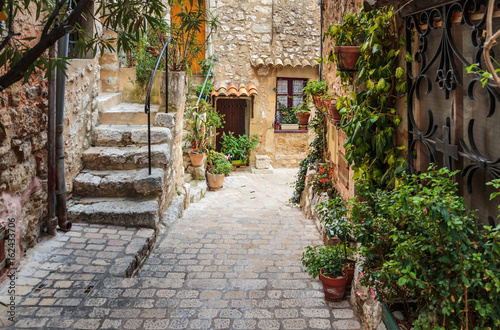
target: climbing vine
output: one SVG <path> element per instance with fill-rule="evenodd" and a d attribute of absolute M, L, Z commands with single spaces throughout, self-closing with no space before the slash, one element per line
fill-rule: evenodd
<path fill-rule="evenodd" d="M 360 46 L 361 55 L 357 63 L 357 68 L 362 68 L 359 73 L 356 91 L 337 100 L 337 107 L 342 115 L 342 126 L 348 137 L 344 145 L 346 152 L 346 157 L 355 172 L 354 178 L 365 177 L 375 186 L 382 187 L 389 187 L 394 186 L 397 175 L 406 168 L 406 163 L 403 153 L 404 147 L 396 146 L 395 137 L 397 128 L 401 121 L 395 110 L 396 100 L 406 93 L 405 70 L 397 64 L 400 56 L 400 47 L 404 45 L 404 41 L 398 41 L 394 39 L 391 23 L 393 19 L 393 12 L 390 7 L 369 12 L 361 11 L 354 20 L 351 16 L 350 21 L 364 23 L 356 26 L 364 30 L 359 34 L 365 36 L 364 41 Z M 332 41 L 337 37 L 333 32 L 339 29 L 331 28 L 326 32 L 331 34 Z"/>
<path fill-rule="evenodd" d="M 306 178 L 307 171 L 310 165 L 314 164 L 315 161 L 323 159 L 326 147 L 326 143 L 324 127 L 325 121 L 324 116 L 318 112 L 314 118 L 310 121 L 309 125 L 310 129 L 314 130 L 316 136 L 309 146 L 309 152 L 306 158 L 301 161 L 298 174 L 297 175 L 297 179 L 295 182 L 295 188 L 294 193 L 290 201 L 292 203 L 300 203 L 301 195 L 305 188 Z"/>

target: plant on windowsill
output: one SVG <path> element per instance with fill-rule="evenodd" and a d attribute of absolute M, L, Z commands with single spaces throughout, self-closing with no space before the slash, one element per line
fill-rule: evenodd
<path fill-rule="evenodd" d="M 281 122 L 281 129 L 284 130 L 298 130 L 298 117 L 294 107 L 287 107 L 280 103 L 279 106 L 278 111 L 280 116 Z"/>
<path fill-rule="evenodd" d="M 207 184 L 211 191 L 215 191 L 220 189 L 223 187 L 224 177 L 230 173 L 232 169 L 232 165 L 224 154 L 213 150 L 210 150 L 207 154 L 207 172 L 206 170 Z"/>
<path fill-rule="evenodd" d="M 298 117 L 298 121 L 299 125 L 307 125 L 309 120 L 310 114 L 310 110 L 308 105 L 305 101 L 298 106 L 295 106 L 294 109 Z"/>
<path fill-rule="evenodd" d="M 342 249 L 339 245 L 333 246 L 328 246 L 321 245 L 317 246 L 307 246 L 305 251 L 302 256 L 301 260 L 303 265 L 306 269 L 306 272 L 314 278 L 319 277 L 323 285 L 324 293 L 327 300 L 337 302 L 342 300 L 345 292 L 346 283 L 348 278 L 344 269 L 345 265 L 342 255 L 343 255 Z"/>
<path fill-rule="evenodd" d="M 222 143 L 221 152 L 229 157 L 233 165 L 248 165 L 249 160 L 251 151 L 255 151 L 260 140 L 258 135 L 254 135 L 250 137 L 244 134 L 237 137 L 233 135 L 233 131 L 228 134 L 223 133 L 222 137 Z"/>
<path fill-rule="evenodd" d="M 185 118 L 189 120 L 188 132 L 187 141 L 191 141 L 192 145 L 192 150 L 188 151 L 191 161 L 193 167 L 199 167 L 203 166 L 204 160 L 204 152 L 211 148 L 212 148 L 212 143 L 216 135 L 216 129 L 222 127 L 224 123 L 224 116 L 219 114 L 212 106 L 212 105 L 202 99 L 197 107 L 194 102 L 186 107 Z"/>

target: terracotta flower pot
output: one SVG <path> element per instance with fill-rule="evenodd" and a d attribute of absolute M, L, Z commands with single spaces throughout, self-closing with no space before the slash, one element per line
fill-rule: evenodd
<path fill-rule="evenodd" d="M 338 110 L 336 106 L 336 101 L 335 103 L 331 103 L 329 106 L 329 112 L 330 116 L 334 122 L 338 123 L 341 121 L 342 117 L 339 110 Z"/>
<path fill-rule="evenodd" d="M 339 71 L 356 71 L 355 67 L 358 60 L 360 56 L 359 46 L 334 46 L 334 51 L 337 55 L 337 62 Z"/>
<path fill-rule="evenodd" d="M 339 278 L 333 278 L 327 277 L 323 275 L 323 270 L 321 270 L 319 277 L 323 285 L 324 294 L 326 299 L 330 301 L 337 302 L 341 301 L 343 299 L 346 287 L 347 279 L 347 274 L 343 277 Z"/>
<path fill-rule="evenodd" d="M 354 267 L 352 268 L 346 268 L 347 281 L 346 286 L 346 290 L 350 290 L 352 286 L 352 282 L 354 277 L 355 267 L 356 261 L 352 259 L 348 258 L 349 259 L 343 260 L 347 263 L 345 264 L 349 263 L 354 264 Z"/>
<path fill-rule="evenodd" d="M 191 151 L 190 150 L 189 154 L 192 166 L 195 167 L 199 167 L 203 166 L 204 162 L 204 153 L 195 153 Z"/>
<path fill-rule="evenodd" d="M 220 190 L 223 186 L 224 179 L 225 175 L 223 174 L 215 174 L 207 173 L 206 175 L 208 188 L 212 191 Z"/>
<path fill-rule="evenodd" d="M 309 112 L 304 113 L 306 114 L 297 113 L 299 120 L 299 125 L 307 125 L 309 120 L 310 114 Z"/>
<path fill-rule="evenodd" d="M 313 98 L 315 106 L 320 109 L 324 106 L 323 105 L 321 98 L 318 96 L 314 95 Z"/>

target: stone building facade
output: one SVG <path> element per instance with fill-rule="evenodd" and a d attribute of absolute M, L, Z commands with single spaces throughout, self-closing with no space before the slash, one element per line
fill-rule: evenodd
<path fill-rule="evenodd" d="M 238 86 L 241 82 L 247 86 L 251 83 L 255 84 L 257 92 L 255 97 L 240 96 L 239 98 L 248 100 L 244 116 L 245 126 L 244 133 L 261 136 L 261 143 L 258 154 L 269 155 L 275 167 L 284 167 L 297 166 L 307 153 L 307 148 L 310 137 L 307 131 L 299 132 L 276 131 L 274 127 L 277 101 L 277 78 L 291 78 L 309 80 L 318 78 L 319 66 L 316 61 L 320 54 L 321 31 L 320 20 L 320 6 L 318 1 L 292 0 L 247 0 L 243 1 L 227 0 L 208 0 L 208 7 L 220 22 L 220 27 L 212 38 L 208 53 L 215 53 L 219 59 L 214 68 L 215 83 Z M 221 100 L 235 98 L 224 94 L 218 94 L 215 98 L 216 108 Z"/>

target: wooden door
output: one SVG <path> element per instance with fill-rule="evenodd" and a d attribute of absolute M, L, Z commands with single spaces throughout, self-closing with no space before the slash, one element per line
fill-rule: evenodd
<path fill-rule="evenodd" d="M 216 149 L 220 152 L 222 138 L 221 137 L 224 131 L 227 135 L 229 132 L 233 132 L 235 136 L 241 135 L 245 134 L 245 117 L 246 101 L 241 99 L 221 99 L 217 101 L 217 110 L 219 113 L 224 115 L 224 120 L 225 122 L 224 127 L 217 129 Z"/>

